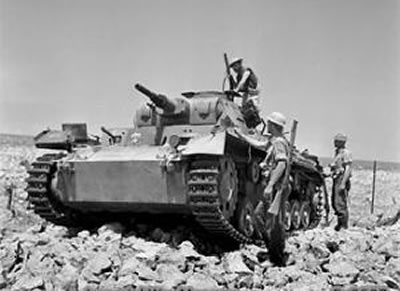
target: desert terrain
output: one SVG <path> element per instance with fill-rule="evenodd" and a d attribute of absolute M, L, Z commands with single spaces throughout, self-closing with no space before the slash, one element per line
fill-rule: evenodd
<path fill-rule="evenodd" d="M 396 219 L 400 206 L 400 171 L 381 165 L 377 171 L 374 215 L 370 214 L 372 180 L 372 169 L 355 164 L 350 195 L 351 228 L 337 232 L 333 230 L 335 220 L 331 212 L 329 226 L 320 225 L 316 229 L 295 233 L 288 238 L 286 249 L 289 255 L 287 267 L 274 267 L 268 260 L 268 250 L 252 245 L 247 245 L 235 251 L 215 254 L 206 253 L 198 248 L 194 238 L 175 230 L 168 232 L 162 229 L 142 230 L 143 226 L 129 229 L 118 223 L 108 223 L 94 230 L 78 229 L 69 229 L 47 223 L 27 208 L 26 177 L 26 168 L 42 151 L 35 149 L 30 138 L 5 135 L 0 135 L 0 289 L 5 290 L 213 290 L 221 289 L 260 290 L 329 290 L 334 286 L 385 286 L 389 289 L 400 290 L 400 223 Z M 8 188 L 13 188 L 13 195 L 10 201 Z"/>

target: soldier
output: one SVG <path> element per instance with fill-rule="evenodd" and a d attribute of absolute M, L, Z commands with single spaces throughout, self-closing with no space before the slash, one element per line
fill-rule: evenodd
<path fill-rule="evenodd" d="M 285 171 L 289 161 L 289 143 L 284 136 L 284 128 L 286 123 L 286 119 L 284 115 L 277 112 L 272 112 L 268 117 L 267 122 L 267 126 L 270 137 L 268 141 L 259 141 L 244 135 L 236 131 L 238 135 L 242 137 L 251 144 L 257 147 L 264 148 L 266 152 L 266 156 L 264 160 L 260 165 L 263 170 L 264 181 L 267 183 L 263 193 L 263 198 L 258 204 L 255 210 L 255 221 L 256 231 L 259 237 L 263 239 L 267 247 L 271 252 L 270 261 L 278 266 L 284 266 L 287 257 L 284 252 L 285 246 L 285 233 L 280 214 L 276 217 L 266 211 L 271 205 L 273 197 L 273 193 L 277 191 L 277 187 L 284 177 Z"/>
<path fill-rule="evenodd" d="M 229 67 L 234 71 L 236 75 L 236 79 L 234 82 L 234 91 L 242 94 L 243 101 L 242 102 L 242 106 L 248 101 L 252 101 L 254 105 L 258 111 L 259 105 L 259 98 L 258 96 L 259 92 L 257 89 L 258 84 L 258 80 L 255 74 L 251 68 L 244 67 L 242 63 L 244 59 L 240 58 L 234 58 L 232 62 L 230 63 Z"/>
<path fill-rule="evenodd" d="M 258 221 L 262 223 L 265 229 L 265 222 L 266 206 L 271 204 L 273 192 L 275 189 L 277 184 L 281 181 L 288 163 L 289 144 L 283 133 L 286 122 L 286 117 L 282 114 L 278 112 L 272 112 L 267 119 L 267 130 L 270 135 L 270 139 L 266 141 L 259 141 L 242 134 L 236 131 L 239 135 L 255 147 L 263 148 L 266 152 L 266 156 L 264 160 L 260 165 L 263 170 L 264 177 L 267 184 L 263 193 L 263 200 L 257 206 L 255 212 Z M 265 230 L 261 230 L 262 233 Z"/>
<path fill-rule="evenodd" d="M 333 181 L 332 190 L 332 205 L 336 215 L 337 215 L 337 225 L 335 226 L 335 230 L 338 231 L 342 228 L 347 229 L 349 216 L 348 209 L 348 192 L 350 189 L 350 183 L 351 171 L 352 159 L 351 152 L 345 147 L 347 139 L 346 135 L 339 133 L 334 138 L 335 155 L 332 164 L 330 164 L 332 177 Z"/>

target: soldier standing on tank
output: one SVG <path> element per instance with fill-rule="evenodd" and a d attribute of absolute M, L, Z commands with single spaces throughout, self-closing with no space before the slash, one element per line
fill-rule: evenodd
<path fill-rule="evenodd" d="M 343 134 L 339 133 L 334 137 L 334 141 L 335 153 L 333 161 L 330 165 L 333 182 L 332 189 L 332 206 L 334 210 L 337 217 L 337 225 L 335 226 L 335 230 L 338 231 L 343 228 L 346 229 L 348 228 L 349 213 L 348 208 L 348 193 L 350 189 L 350 181 L 351 173 L 352 157 L 351 152 L 346 148 L 347 136 Z"/>
<path fill-rule="evenodd" d="M 255 211 L 256 220 L 259 227 L 259 231 L 262 236 L 265 236 L 266 224 L 267 207 L 269 207 L 272 201 L 273 193 L 276 189 L 276 187 L 283 178 L 288 161 L 289 147 L 289 143 L 283 134 L 286 123 L 286 117 L 282 114 L 278 112 L 273 112 L 268 116 L 267 123 L 267 128 L 270 138 L 266 141 L 258 141 L 237 131 L 237 134 L 255 147 L 263 148 L 266 152 L 266 156 L 264 160 L 260 165 L 263 171 L 263 176 L 266 183 L 266 186 L 263 193 L 263 199 L 258 204 Z"/>
<path fill-rule="evenodd" d="M 258 95 L 260 90 L 257 90 L 258 82 L 257 76 L 255 74 L 252 69 L 247 67 L 243 66 L 243 58 L 234 58 L 232 62 L 231 62 L 229 66 L 234 72 L 236 76 L 234 83 L 234 91 L 242 94 L 242 107 L 247 101 L 252 101 L 257 110 L 259 110 L 259 99 Z"/>

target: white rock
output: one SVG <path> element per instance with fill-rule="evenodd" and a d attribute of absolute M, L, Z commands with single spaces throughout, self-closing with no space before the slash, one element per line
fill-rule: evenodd
<path fill-rule="evenodd" d="M 134 246 L 139 239 L 132 235 L 129 236 L 124 238 L 122 238 L 122 244 L 123 246 L 127 246 L 129 247 Z"/>
<path fill-rule="evenodd" d="M 120 223 L 116 222 L 114 223 L 112 223 L 106 224 L 100 227 L 97 232 L 98 232 L 99 235 L 105 232 L 110 231 L 114 232 L 115 233 L 122 233 L 124 231 L 124 227 Z"/>
<path fill-rule="evenodd" d="M 394 242 L 391 238 L 387 237 L 380 237 L 373 245 L 373 249 L 376 253 L 386 255 L 390 257 L 400 257 L 400 249 L 396 242 Z"/>
<path fill-rule="evenodd" d="M 169 264 L 160 264 L 159 266 L 158 264 L 156 271 L 158 275 L 162 282 L 162 285 L 164 288 L 172 290 L 174 288 L 185 281 L 186 277 L 175 265 Z"/>
<path fill-rule="evenodd" d="M 162 243 L 146 242 L 146 241 L 142 239 L 138 239 L 132 247 L 137 251 L 136 257 L 140 259 L 146 260 L 149 261 L 154 261 L 158 252 L 163 248 L 167 247 L 166 243 Z"/>
<path fill-rule="evenodd" d="M 98 235 L 97 240 L 101 241 L 102 242 L 108 242 L 121 241 L 122 237 L 123 230 L 123 226 L 119 223 L 111 223 L 113 224 L 108 224 L 104 225 L 98 229 Z"/>
<path fill-rule="evenodd" d="M 88 264 L 88 268 L 90 269 L 93 274 L 100 274 L 105 270 L 111 267 L 112 265 L 112 263 L 107 254 L 103 253 L 99 253 L 95 255 L 95 257 L 91 260 L 90 260 Z"/>
<path fill-rule="evenodd" d="M 342 277 L 349 277 L 353 278 L 355 276 L 359 273 L 359 271 L 352 263 L 345 261 L 341 261 L 339 262 L 331 262 L 325 266 L 330 272 L 333 276 Z"/>
<path fill-rule="evenodd" d="M 150 269 L 148 266 L 144 265 L 141 268 L 136 271 L 138 274 L 139 279 L 147 281 L 160 281 L 160 278 L 157 273 Z"/>
<path fill-rule="evenodd" d="M 56 286 L 57 286 L 62 290 L 75 290 L 73 289 L 77 287 L 78 278 L 79 276 L 78 269 L 74 267 L 68 263 L 68 264 L 64 265 L 61 270 L 55 277 Z"/>
<path fill-rule="evenodd" d="M 100 283 L 101 281 L 101 279 L 93 273 L 91 269 L 87 267 L 85 267 L 81 272 L 78 279 L 78 285 L 80 285 L 84 284 L 83 281 L 84 281 L 87 283 Z"/>
<path fill-rule="evenodd" d="M 44 285 L 44 281 L 42 277 L 32 277 L 28 275 L 25 275 L 20 278 L 17 281 L 13 286 L 12 289 L 15 290 L 30 290 L 41 287 Z"/>
<path fill-rule="evenodd" d="M 283 268 L 269 268 L 265 274 L 263 282 L 264 287 L 265 286 L 273 286 L 279 290 L 288 283 L 287 279 L 289 278 L 283 274 Z"/>
<path fill-rule="evenodd" d="M 119 271 L 119 276 L 125 276 L 131 274 L 132 274 L 138 269 L 142 267 L 142 263 L 137 259 L 134 257 L 132 257 L 128 259 L 124 261 L 123 261 L 121 269 Z"/>
<path fill-rule="evenodd" d="M 236 273 L 242 273 L 251 274 L 252 272 L 243 261 L 242 255 L 240 251 L 237 251 L 226 254 L 224 257 L 223 260 L 224 267 L 227 272 Z"/>
<path fill-rule="evenodd" d="M 88 230 L 85 230 L 81 231 L 76 235 L 83 240 L 84 240 L 90 237 L 90 232 Z"/>
<path fill-rule="evenodd" d="M 58 238 L 62 238 L 67 236 L 68 234 L 68 229 L 65 227 L 57 225 L 49 224 L 48 224 L 46 228 L 46 229 L 45 233 L 51 237 L 53 239 Z"/>
<path fill-rule="evenodd" d="M 105 230 L 98 235 L 97 240 L 101 242 L 101 244 L 104 242 L 108 243 L 113 242 L 117 242 L 121 241 L 122 237 L 122 234 L 118 233 L 113 232 L 115 231 L 109 230 Z"/>
<path fill-rule="evenodd" d="M 80 279 L 78 281 L 78 291 L 94 291 L 98 289 L 98 284 L 92 283 L 90 283 L 84 280 Z"/>
<path fill-rule="evenodd" d="M 388 263 L 386 267 L 387 273 L 397 281 L 400 282 L 400 258 L 391 258 Z"/>
<path fill-rule="evenodd" d="M 204 257 L 198 253 L 198 252 L 194 250 L 194 247 L 192 243 L 188 241 L 183 241 L 179 246 L 178 248 L 183 256 L 187 258 L 193 258 L 198 259 L 202 257 Z"/>
<path fill-rule="evenodd" d="M 174 265 L 181 269 L 185 266 L 186 258 L 183 253 L 179 250 L 173 249 L 168 246 L 166 246 L 158 251 L 156 255 L 156 261 L 160 263 L 164 263 Z"/>
<path fill-rule="evenodd" d="M 126 291 L 132 290 L 132 291 L 136 290 L 133 286 L 137 281 L 137 277 L 133 275 L 127 275 L 125 276 L 119 277 L 116 283 L 115 284 L 116 287 L 115 290 L 128 290 Z M 105 289 L 104 291 L 106 291 Z"/>
<path fill-rule="evenodd" d="M 310 244 L 312 253 L 314 254 L 316 258 L 320 259 L 324 259 L 329 257 L 331 254 L 325 243 L 315 242 L 313 242 Z"/>
<path fill-rule="evenodd" d="M 205 274 L 201 273 L 195 273 L 189 277 L 186 283 L 186 285 L 194 288 L 197 290 L 214 290 L 218 288 L 218 285 L 216 281 L 209 276 Z"/>
<path fill-rule="evenodd" d="M 265 252 L 265 249 L 263 249 L 255 245 L 246 245 L 245 247 L 240 250 L 242 254 L 243 258 L 244 257 L 251 262 L 252 265 L 259 265 L 258 258 L 258 254 L 262 252 Z"/>

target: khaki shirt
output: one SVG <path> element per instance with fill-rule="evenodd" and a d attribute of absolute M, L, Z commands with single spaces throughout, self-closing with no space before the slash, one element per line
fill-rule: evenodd
<path fill-rule="evenodd" d="M 351 166 L 352 162 L 352 157 L 351 153 L 348 149 L 344 148 L 340 148 L 335 154 L 333 161 L 331 165 L 334 179 L 340 176 L 344 173 L 344 171 L 346 166 L 349 165 Z"/>
<path fill-rule="evenodd" d="M 266 150 L 267 152 L 266 159 L 265 157 L 265 162 L 271 170 L 276 167 L 277 163 L 280 161 L 288 162 L 289 145 L 287 140 L 283 137 L 279 136 L 280 137 L 272 137 Z"/>

